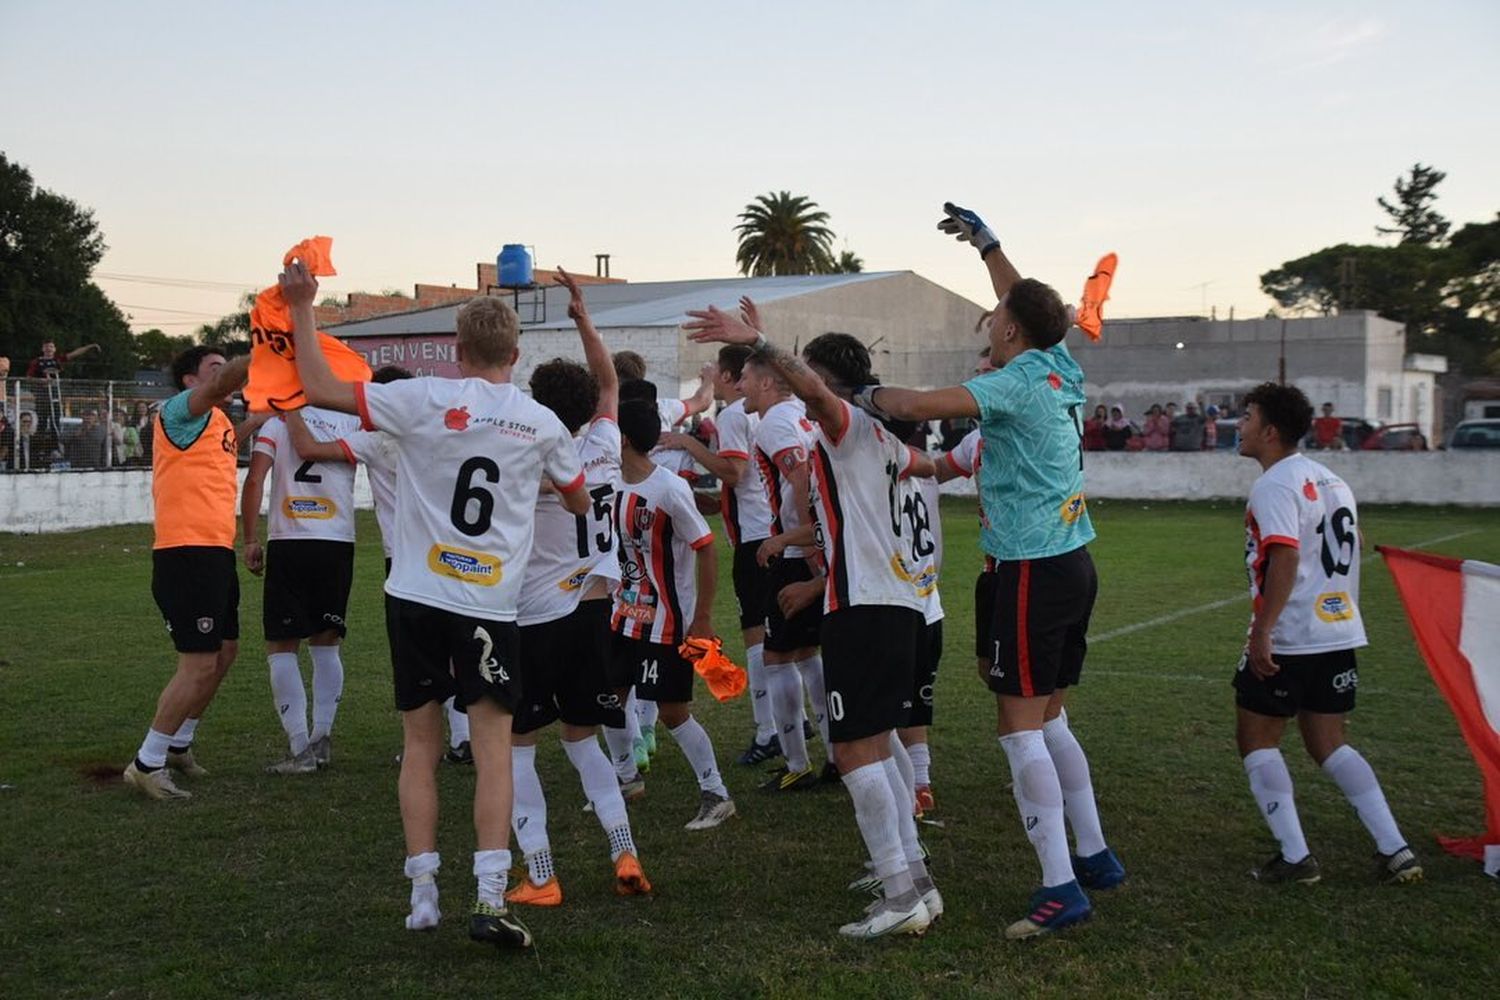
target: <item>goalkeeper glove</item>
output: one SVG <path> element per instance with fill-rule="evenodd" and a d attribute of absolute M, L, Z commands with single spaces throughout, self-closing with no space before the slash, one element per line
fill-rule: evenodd
<path fill-rule="evenodd" d="M 944 205 L 945 216 L 937 225 L 942 232 L 955 236 L 959 241 L 967 241 L 977 248 L 982 259 L 991 251 L 999 248 L 1000 244 L 998 237 L 975 212 L 957 206 L 947 201 Z"/>

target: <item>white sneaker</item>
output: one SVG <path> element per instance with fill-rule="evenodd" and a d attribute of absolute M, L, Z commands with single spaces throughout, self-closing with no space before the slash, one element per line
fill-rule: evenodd
<path fill-rule="evenodd" d="M 919 897 L 910 909 L 897 909 L 885 900 L 879 900 L 863 920 L 843 925 L 839 930 L 841 935 L 857 939 L 866 940 L 897 934 L 923 935 L 931 924 L 932 918 L 925 905 Z"/>
<path fill-rule="evenodd" d="M 695 818 L 685 825 L 685 829 L 694 831 L 714 828 L 737 813 L 732 799 L 705 791 L 700 795 L 700 808 Z"/>
<path fill-rule="evenodd" d="M 319 766 L 312 746 L 310 743 L 302 752 L 294 755 L 290 754 L 282 760 L 266 767 L 266 773 L 280 775 L 306 774 L 316 772 Z"/>
<path fill-rule="evenodd" d="M 123 780 L 149 798 L 157 800 L 180 799 L 187 799 L 191 797 L 190 793 L 176 786 L 167 767 L 163 767 L 150 771 L 143 771 L 138 768 L 136 763 L 133 759 L 123 773 Z"/>

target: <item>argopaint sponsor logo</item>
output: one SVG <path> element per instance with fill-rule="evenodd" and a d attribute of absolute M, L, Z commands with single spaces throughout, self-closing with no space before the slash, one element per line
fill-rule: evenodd
<path fill-rule="evenodd" d="M 1343 592 L 1321 593 L 1316 600 L 1315 611 L 1319 619 L 1325 622 L 1334 622 L 1350 620 L 1354 617 L 1354 607 L 1347 593 Z"/>
<path fill-rule="evenodd" d="M 571 593 L 581 589 L 589 574 L 589 569 L 583 566 L 558 584 L 560 590 Z"/>
<path fill-rule="evenodd" d="M 284 514 L 289 518 L 322 520 L 331 519 L 337 515 L 337 506 L 329 499 L 317 497 L 300 497 L 294 496 L 285 498 L 283 505 Z"/>
<path fill-rule="evenodd" d="M 1060 509 L 1060 517 L 1065 523 L 1070 525 L 1076 522 L 1084 513 L 1086 509 L 1086 502 L 1083 493 L 1076 493 L 1065 500 Z"/>
<path fill-rule="evenodd" d="M 464 583 L 488 587 L 498 584 L 502 578 L 502 561 L 494 556 L 439 544 L 433 544 L 428 553 L 428 567 L 432 572 Z"/>

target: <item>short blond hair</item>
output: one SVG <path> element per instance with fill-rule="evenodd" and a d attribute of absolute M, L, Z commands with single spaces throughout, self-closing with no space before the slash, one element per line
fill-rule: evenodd
<path fill-rule="evenodd" d="M 520 332 L 518 316 L 510 304 L 497 297 L 486 296 L 473 299 L 464 305 L 457 314 L 457 344 L 462 349 L 465 360 L 478 367 L 504 367 L 514 364 Z"/>

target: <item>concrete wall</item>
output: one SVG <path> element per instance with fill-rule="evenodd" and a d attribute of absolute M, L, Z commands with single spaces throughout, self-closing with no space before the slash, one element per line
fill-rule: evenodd
<path fill-rule="evenodd" d="M 1312 455 L 1347 481 L 1359 502 L 1500 507 L 1500 454 L 1451 452 L 1394 452 L 1390 453 L 1320 452 Z M 1260 470 L 1256 463 L 1231 453 L 1132 453 L 1090 452 L 1085 455 L 1085 487 L 1088 495 L 1105 499 L 1151 499 L 1155 500 L 1244 499 Z M 957 479 L 943 485 L 944 492 L 972 494 L 975 486 L 971 480 Z"/>

